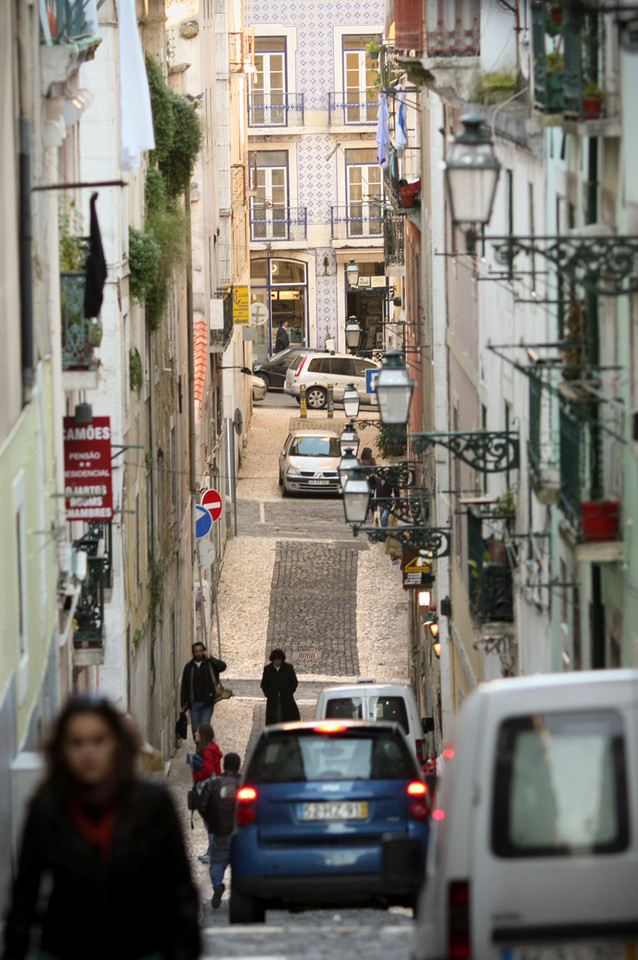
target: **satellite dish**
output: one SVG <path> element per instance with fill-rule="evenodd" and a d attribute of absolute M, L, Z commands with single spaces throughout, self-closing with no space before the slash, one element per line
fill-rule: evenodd
<path fill-rule="evenodd" d="M 233 422 L 235 430 L 238 436 L 242 436 L 241 435 L 243 428 L 243 417 L 240 409 L 238 407 L 235 411 Z"/>

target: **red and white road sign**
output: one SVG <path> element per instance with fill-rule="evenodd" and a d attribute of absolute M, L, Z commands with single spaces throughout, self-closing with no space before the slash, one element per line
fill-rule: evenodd
<path fill-rule="evenodd" d="M 219 493 L 216 489 L 210 488 L 203 493 L 201 500 L 201 506 L 208 510 L 212 518 L 213 522 L 219 519 L 222 511 L 222 499 Z"/>

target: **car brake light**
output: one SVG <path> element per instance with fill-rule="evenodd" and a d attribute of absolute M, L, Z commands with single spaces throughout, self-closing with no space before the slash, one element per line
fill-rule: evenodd
<path fill-rule="evenodd" d="M 314 732 L 325 733 L 337 733 L 342 732 L 348 728 L 345 724 L 336 722 L 324 722 L 313 727 Z"/>
<path fill-rule="evenodd" d="M 254 809 L 251 805 L 253 801 L 257 798 L 257 792 L 254 787 L 246 786 L 239 789 L 236 796 L 238 803 L 236 814 L 237 824 L 243 826 L 252 823 L 255 819 L 256 814 Z"/>
<path fill-rule="evenodd" d="M 407 793 L 412 796 L 422 796 L 426 794 L 427 790 L 427 786 L 423 782 L 419 781 L 413 781 L 407 785 Z"/>
<path fill-rule="evenodd" d="M 432 818 L 436 821 L 442 821 L 445 817 L 445 813 L 443 809 L 439 808 L 435 808 L 432 812 Z"/>
<path fill-rule="evenodd" d="M 448 948 L 448 955 L 451 960 L 462 960 L 470 956 L 470 926 L 469 903 L 469 883 L 465 881 L 452 881 L 449 886 L 449 900 L 448 907 L 449 911 L 448 928 L 449 937 Z"/>
<path fill-rule="evenodd" d="M 421 766 L 424 762 L 423 749 L 423 741 L 418 739 L 415 741 L 416 745 L 416 752 L 417 760 Z"/>

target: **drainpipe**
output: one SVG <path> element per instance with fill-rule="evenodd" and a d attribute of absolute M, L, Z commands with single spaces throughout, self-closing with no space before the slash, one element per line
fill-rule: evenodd
<path fill-rule="evenodd" d="M 33 365 L 33 300 L 31 190 L 30 120 L 22 115 L 20 119 L 20 142 L 19 165 L 20 193 L 19 219 L 20 227 L 20 250 L 19 255 L 21 314 L 21 345 L 23 392 L 23 399 L 25 403 L 29 401 L 34 378 Z"/>

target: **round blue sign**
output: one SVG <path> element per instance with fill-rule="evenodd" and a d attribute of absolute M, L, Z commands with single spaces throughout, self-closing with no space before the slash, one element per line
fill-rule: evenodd
<path fill-rule="evenodd" d="M 196 514 L 195 529 L 195 533 L 196 539 L 200 539 L 206 536 L 211 530 L 213 522 L 210 511 L 199 505 L 195 505 Z"/>

